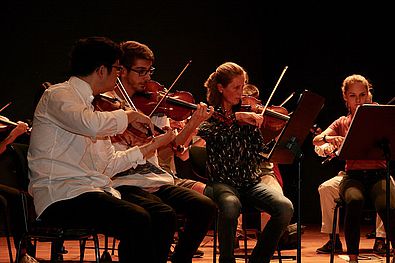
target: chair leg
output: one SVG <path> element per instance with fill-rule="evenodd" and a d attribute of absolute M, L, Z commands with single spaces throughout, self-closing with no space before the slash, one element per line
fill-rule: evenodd
<path fill-rule="evenodd" d="M 80 240 L 80 263 L 83 263 L 84 259 L 85 251 L 86 243 L 86 239 L 82 239 L 84 240 Z"/>
<path fill-rule="evenodd" d="M 112 251 L 111 255 L 114 255 L 115 251 L 116 242 L 116 238 L 114 236 L 113 238 Z"/>
<path fill-rule="evenodd" d="M 216 214 L 214 218 L 213 227 L 213 263 L 216 263 L 216 259 L 217 253 L 216 254 L 217 246 L 217 229 L 218 215 Z"/>
<path fill-rule="evenodd" d="M 13 262 L 12 247 L 10 239 L 9 223 L 8 222 L 7 216 L 6 214 L 4 218 L 5 228 L 5 232 L 9 255 L 10 263 L 14 263 Z"/>
<path fill-rule="evenodd" d="M 340 209 L 341 204 L 339 201 L 335 201 L 336 203 L 336 205 L 334 209 L 334 213 L 332 225 L 332 231 L 331 235 L 332 239 L 332 244 L 330 258 L 330 263 L 332 263 L 334 262 L 334 258 L 336 242 L 336 234 L 337 222 L 339 207 Z"/>
<path fill-rule="evenodd" d="M 244 248 L 244 255 L 245 263 L 249 262 L 248 261 L 248 251 L 247 242 L 248 244 L 247 240 L 248 242 L 247 237 L 247 231 L 243 226 L 243 234 L 244 238 L 243 236 Z"/>
<path fill-rule="evenodd" d="M 279 262 L 280 263 L 282 263 L 282 260 L 281 251 L 279 247 L 277 247 L 277 251 Z"/>
<path fill-rule="evenodd" d="M 95 250 L 96 263 L 100 263 L 100 258 L 99 243 L 99 239 L 97 234 L 94 234 L 93 237 L 94 244 Z"/>

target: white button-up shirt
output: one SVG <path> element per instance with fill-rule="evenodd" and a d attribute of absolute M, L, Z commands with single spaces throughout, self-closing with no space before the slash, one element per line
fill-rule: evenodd
<path fill-rule="evenodd" d="M 70 199 L 87 192 L 101 192 L 106 191 L 119 198 L 121 194 L 112 187 L 111 177 L 117 173 L 146 162 L 137 146 L 121 152 L 115 152 L 107 136 L 118 134 L 122 133 L 127 127 L 128 121 L 126 113 L 122 110 L 107 112 L 94 111 L 92 103 L 93 97 L 92 90 L 89 84 L 76 77 L 71 77 L 68 81 L 52 86 L 44 92 L 35 110 L 28 154 L 29 174 L 30 181 L 29 186 L 29 192 L 33 197 L 36 210 L 38 217 L 50 205 L 58 201 Z"/>

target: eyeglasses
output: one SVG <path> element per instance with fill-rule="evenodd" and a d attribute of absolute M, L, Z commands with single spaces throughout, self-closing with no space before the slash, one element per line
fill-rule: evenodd
<path fill-rule="evenodd" d="M 152 67 L 148 69 L 136 69 L 130 68 L 130 70 L 136 73 L 141 77 L 142 76 L 146 76 L 148 74 L 151 76 L 154 72 L 155 68 L 153 67 Z"/>
<path fill-rule="evenodd" d="M 120 66 L 113 65 L 110 67 L 117 69 L 115 70 L 119 73 L 123 68 L 124 67 Z"/>

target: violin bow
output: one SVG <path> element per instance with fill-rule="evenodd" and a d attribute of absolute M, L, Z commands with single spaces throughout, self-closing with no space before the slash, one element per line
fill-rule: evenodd
<path fill-rule="evenodd" d="M 285 66 L 282 72 L 282 73 L 279 78 L 272 92 L 263 109 L 261 115 L 263 116 L 266 110 L 266 109 L 268 106 L 272 97 L 278 86 L 286 71 L 288 67 L 289 66 Z"/>
<path fill-rule="evenodd" d="M 122 82 L 118 76 L 117 79 L 116 85 L 121 93 L 121 94 L 124 98 L 130 107 L 137 112 L 138 111 L 136 107 L 128 94 Z M 149 137 L 153 136 L 152 132 L 148 126 L 149 125 L 145 125 L 145 127 L 147 130 L 147 136 Z"/>
<path fill-rule="evenodd" d="M 7 104 L 0 109 L 0 113 L 1 112 L 9 106 L 12 102 L 8 102 Z"/>
<path fill-rule="evenodd" d="M 292 92 L 279 106 L 281 107 L 291 99 L 295 94 L 295 92 Z"/>
<path fill-rule="evenodd" d="M 127 92 L 124 86 L 119 77 L 117 77 L 117 80 L 116 85 L 119 90 L 121 93 L 121 94 L 126 101 L 130 107 L 136 111 L 137 111 L 137 109 L 134 104 Z"/>
<path fill-rule="evenodd" d="M 173 82 L 171 86 L 167 90 L 163 96 L 156 105 L 148 116 L 151 117 L 156 110 L 162 102 L 167 96 L 175 84 L 184 72 L 189 66 L 192 62 L 192 60 L 190 60 L 185 66 L 182 71 L 181 71 L 177 77 Z"/>

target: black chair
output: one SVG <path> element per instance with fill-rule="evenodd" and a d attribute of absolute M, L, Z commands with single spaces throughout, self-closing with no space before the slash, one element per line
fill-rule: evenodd
<path fill-rule="evenodd" d="M 99 242 L 97 234 L 94 229 L 76 228 L 67 228 L 60 226 L 55 226 L 49 225 L 36 218 L 34 206 L 32 197 L 28 194 L 27 189 L 29 180 L 28 177 L 28 172 L 27 155 L 28 145 L 14 143 L 10 145 L 7 150 L 3 155 L 13 164 L 8 167 L 2 167 L 5 169 L 9 169 L 8 178 L 5 177 L 4 171 L 0 180 L 1 184 L 17 189 L 20 197 L 20 206 L 10 209 L 23 209 L 23 233 L 18 245 L 16 258 L 18 260 L 21 256 L 22 247 L 24 243 L 33 245 L 31 253 L 33 257 L 35 257 L 37 242 L 51 242 L 51 259 L 55 252 L 53 244 L 69 240 L 78 240 L 80 244 L 80 262 L 83 262 L 85 249 L 86 240 L 93 240 L 95 246 L 96 262 L 99 263 Z"/>
<path fill-rule="evenodd" d="M 8 203 L 6 199 L 3 195 L 0 195 L 0 206 L 1 214 L 4 216 L 2 217 L 3 223 L 3 228 L 6 239 L 7 244 L 10 263 L 13 263 L 12 244 L 11 246 L 10 235 L 10 231 L 8 213 Z"/>

